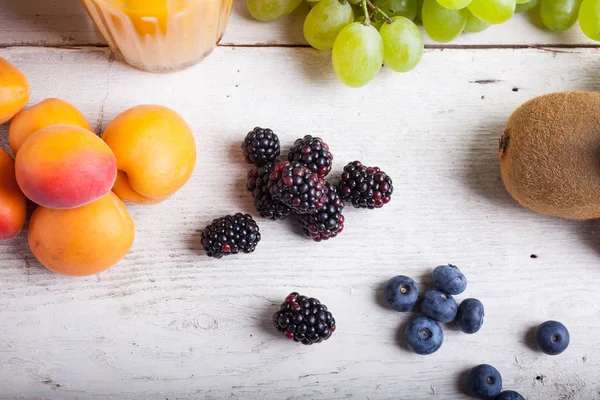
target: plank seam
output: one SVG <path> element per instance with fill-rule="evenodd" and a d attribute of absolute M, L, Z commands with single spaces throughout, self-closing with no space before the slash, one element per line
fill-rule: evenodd
<path fill-rule="evenodd" d="M 589 49 L 600 48 L 600 44 L 562 44 L 558 43 L 556 44 L 480 44 L 475 45 L 461 44 L 451 45 L 453 44 L 425 44 L 425 49 L 442 50 L 448 49 L 451 50 L 461 49 L 474 50 L 500 49 L 538 49 L 542 50 L 553 49 Z M 5 49 L 22 47 L 41 48 L 72 50 L 91 49 L 107 49 L 108 45 L 101 43 L 74 45 L 59 45 L 29 44 L 0 44 L 0 49 Z M 218 47 L 229 48 L 312 48 L 307 44 L 271 44 L 267 43 L 245 44 L 237 44 L 228 43 L 224 44 L 219 44 Z"/>

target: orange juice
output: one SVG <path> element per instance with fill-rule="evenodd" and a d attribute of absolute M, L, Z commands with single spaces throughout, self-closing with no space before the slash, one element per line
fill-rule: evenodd
<path fill-rule="evenodd" d="M 168 72 L 184 69 L 200 61 L 211 52 L 224 33 L 232 6 L 234 0 L 82 0 L 85 7 L 113 51 L 131 65 L 140 69 L 153 72 Z"/>

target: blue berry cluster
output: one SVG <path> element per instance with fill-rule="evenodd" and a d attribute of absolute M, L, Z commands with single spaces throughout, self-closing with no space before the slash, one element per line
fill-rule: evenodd
<path fill-rule="evenodd" d="M 484 318 L 484 307 L 480 300 L 473 298 L 464 299 L 459 305 L 453 296 L 463 293 L 467 286 L 466 277 L 456 266 L 449 264 L 436 267 L 431 275 L 435 289 L 425 292 L 420 300 L 420 310 L 425 315 L 413 318 L 405 328 L 404 337 L 409 348 L 417 354 L 427 355 L 436 352 L 443 343 L 444 335 L 441 323 L 455 323 L 462 332 L 472 334 L 480 331 Z M 468 375 L 466 384 L 468 391 L 474 398 L 500 400 L 524 400 L 523 396 L 512 390 L 502 391 L 502 377 L 497 369 L 487 363 L 472 367 Z M 402 312 L 413 311 L 419 301 L 420 291 L 416 282 L 408 276 L 400 275 L 394 277 L 387 282 L 384 289 L 384 295 L 388 305 L 394 310 Z M 546 321 L 538 326 L 535 332 L 536 344 L 541 351 L 549 355 L 558 355 L 566 349 L 571 341 L 567 328 L 561 323 L 556 321 Z"/>
<path fill-rule="evenodd" d="M 425 292 L 421 298 L 420 309 L 425 316 L 417 317 L 410 321 L 405 330 L 405 339 L 409 348 L 417 354 L 430 354 L 438 350 L 443 342 L 443 330 L 440 323 L 450 323 L 454 321 L 462 332 L 471 334 L 477 332 L 483 324 L 484 312 L 483 304 L 479 300 L 471 298 L 464 300 L 459 306 L 453 296 L 463 293 L 467 286 L 467 281 L 464 275 L 456 266 L 449 264 L 436 267 L 432 274 L 433 283 L 436 289 Z M 385 286 L 384 293 L 388 305 L 395 310 L 402 312 L 412 311 L 418 302 L 420 293 L 417 283 L 410 277 L 400 275 L 389 280 Z"/>

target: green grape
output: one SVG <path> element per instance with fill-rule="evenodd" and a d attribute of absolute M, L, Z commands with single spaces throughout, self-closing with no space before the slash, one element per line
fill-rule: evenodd
<path fill-rule="evenodd" d="M 529 2 L 529 0 L 516 0 L 516 4 L 524 4 Z"/>
<path fill-rule="evenodd" d="M 475 33 L 480 32 L 486 29 L 491 25 L 481 20 L 475 16 L 469 11 L 469 14 L 467 22 L 465 26 L 464 31 L 472 33 Z"/>
<path fill-rule="evenodd" d="M 410 21 L 414 20 L 417 14 L 418 0 L 374 0 L 373 3 L 376 6 L 380 8 L 390 16 L 402 16 L 412 20 Z"/>
<path fill-rule="evenodd" d="M 510 19 L 514 13 L 516 6 L 516 0 L 472 0 L 468 7 L 473 14 L 480 19 L 490 24 L 498 24 L 503 23 Z"/>
<path fill-rule="evenodd" d="M 471 0 L 437 0 L 439 4 L 448 9 L 457 10 L 467 7 L 470 4 Z"/>
<path fill-rule="evenodd" d="M 257 20 L 266 22 L 275 20 L 292 12 L 301 4 L 302 0 L 248 0 L 247 5 L 250 14 Z"/>
<path fill-rule="evenodd" d="M 332 62 L 334 70 L 338 78 L 346 85 L 352 87 L 360 87 L 366 84 L 374 78 L 381 68 L 383 61 L 384 46 L 380 33 L 372 26 L 355 22 L 344 27 L 337 37 L 334 44 L 332 54 Z"/>
<path fill-rule="evenodd" d="M 516 7 L 516 11 L 519 12 L 525 12 L 531 10 L 537 6 L 538 2 L 538 0 L 531 0 L 525 3 L 518 3 L 517 1 Z"/>
<path fill-rule="evenodd" d="M 600 0 L 583 0 L 579 10 L 579 25 L 584 34 L 589 38 L 595 41 L 600 41 Z"/>
<path fill-rule="evenodd" d="M 309 12 L 305 19 L 303 28 L 304 36 L 308 43 L 313 47 L 320 50 L 331 49 L 338 34 L 344 27 L 354 21 L 354 13 L 351 6 L 348 2 L 340 3 L 340 0 L 320 0 Z"/>
<path fill-rule="evenodd" d="M 435 0 L 424 0 L 422 12 L 422 19 L 424 28 L 426 32 L 431 38 L 437 42 L 445 43 L 451 41 L 462 32 L 466 24 L 468 17 L 468 11 L 466 8 L 461 10 L 450 10 L 443 7 Z"/>
<path fill-rule="evenodd" d="M 397 72 L 406 72 L 412 70 L 420 61 L 423 54 L 424 44 L 421 32 L 414 22 L 407 18 L 400 16 L 392 17 L 393 23 L 384 23 L 380 30 L 384 46 L 384 64 L 388 67 Z"/>
<path fill-rule="evenodd" d="M 580 3 L 580 0 L 543 0 L 540 5 L 540 14 L 543 24 L 548 28 L 555 31 L 564 31 L 570 28 L 577 20 Z"/>
<path fill-rule="evenodd" d="M 355 5 L 361 5 L 361 0 L 345 0 L 348 1 L 350 4 Z"/>

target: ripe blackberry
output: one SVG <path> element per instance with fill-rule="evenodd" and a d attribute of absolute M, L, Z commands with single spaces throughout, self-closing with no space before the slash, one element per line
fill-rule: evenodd
<path fill-rule="evenodd" d="M 291 209 L 279 201 L 273 199 L 268 188 L 269 176 L 274 167 L 274 163 L 268 163 L 265 165 L 260 167 L 256 167 L 250 170 L 248 174 L 247 186 L 247 190 L 251 192 L 255 200 L 255 206 L 261 217 L 273 220 L 284 220 L 290 215 Z"/>
<path fill-rule="evenodd" d="M 201 234 L 201 241 L 208 257 L 221 258 L 223 255 L 236 254 L 240 252 L 247 253 L 253 252 L 261 237 L 258 226 L 251 216 L 239 213 L 231 215 L 216 219 L 203 230 Z"/>
<path fill-rule="evenodd" d="M 358 161 L 347 164 L 341 177 L 341 181 L 338 186 L 339 195 L 343 200 L 351 202 L 355 208 L 380 208 L 385 204 L 389 203 L 393 190 L 392 179 L 384 172 L 377 167 L 367 167 L 363 165 Z"/>
<path fill-rule="evenodd" d="M 276 164 L 269 178 L 269 188 L 272 198 L 280 201 L 297 213 L 302 214 L 313 214 L 322 208 L 327 200 L 328 189 L 325 181 L 312 172 L 305 166 L 297 162 L 291 162 L 286 161 Z"/>
<path fill-rule="evenodd" d="M 299 220 L 305 234 L 317 242 L 335 237 L 342 232 L 344 225 L 344 217 L 342 213 L 345 204 L 338 194 L 336 187 L 328 183 L 327 186 L 329 190 L 327 196 L 327 202 L 316 214 L 312 215 L 309 214 L 299 215 Z"/>
<path fill-rule="evenodd" d="M 273 316 L 274 325 L 278 331 L 282 333 L 288 338 L 305 345 L 309 345 L 329 339 L 336 329 L 336 324 L 331 312 L 328 311 L 326 306 L 320 303 L 319 300 L 300 295 L 295 292 L 287 296 L 280 308 Z"/>
<path fill-rule="evenodd" d="M 297 139 L 291 149 L 288 155 L 288 160 L 299 162 L 309 168 L 312 172 L 317 173 L 319 177 L 324 178 L 330 172 L 333 158 L 328 145 L 320 138 L 307 135 L 303 138 Z"/>
<path fill-rule="evenodd" d="M 258 166 L 262 166 L 277 159 L 280 154 L 280 143 L 277 135 L 270 129 L 264 129 L 257 127 L 248 133 L 241 145 L 242 150 L 245 158 L 248 163 Z"/>

